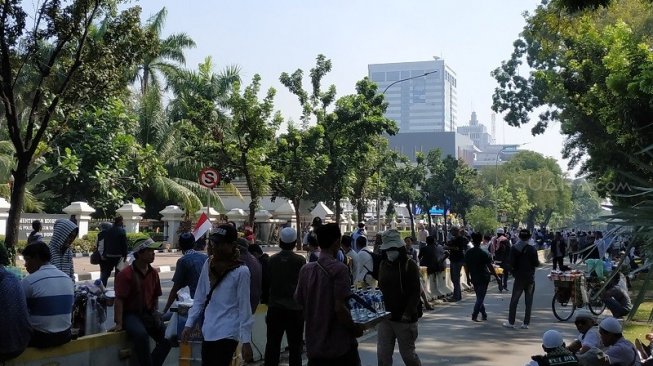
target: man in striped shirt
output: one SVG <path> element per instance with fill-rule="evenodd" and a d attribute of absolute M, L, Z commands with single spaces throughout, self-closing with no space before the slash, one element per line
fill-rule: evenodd
<path fill-rule="evenodd" d="M 71 246 L 78 234 L 78 228 L 76 224 L 67 219 L 57 219 L 53 226 L 53 235 L 49 243 L 49 245 L 51 256 L 51 264 L 61 271 L 68 275 L 73 282 L 75 281 L 73 262 L 73 254 Z"/>
<path fill-rule="evenodd" d="M 54 265 L 50 264 L 51 256 L 49 247 L 44 242 L 37 242 L 27 246 L 22 253 L 25 260 L 25 267 L 30 274 L 23 279 L 22 285 L 26 297 L 29 316 L 29 322 L 32 328 L 32 336 L 29 346 L 40 348 L 59 346 L 71 341 L 71 318 L 74 296 L 74 286 L 68 275 L 57 269 Z"/>

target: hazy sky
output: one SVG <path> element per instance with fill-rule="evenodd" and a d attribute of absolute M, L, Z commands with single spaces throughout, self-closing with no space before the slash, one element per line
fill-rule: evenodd
<path fill-rule="evenodd" d="M 480 121 L 490 129 L 491 99 L 496 83 L 489 73 L 511 55 L 513 43 L 524 25 L 523 11 L 534 11 L 540 0 L 327 0 L 222 1 L 196 0 L 143 0 L 135 3 L 143 7 L 143 17 L 147 18 L 165 6 L 169 12 L 163 35 L 184 31 L 196 41 L 197 47 L 187 52 L 187 66 L 194 68 L 207 56 L 212 56 L 216 71 L 233 64 L 241 66 L 243 79 L 248 82 L 255 73 L 261 74 L 265 88 L 272 86 L 277 89 L 276 107 L 288 118 L 298 121 L 300 113 L 297 100 L 278 81 L 280 74 L 302 68 L 307 74 L 318 54 L 322 53 L 332 60 L 333 69 L 324 82 L 336 85 L 339 96 L 353 93 L 356 82 L 367 75 L 367 64 L 375 63 L 429 60 L 438 55 L 458 74 L 458 125 L 468 124 L 472 110 L 476 111 Z M 519 128 L 508 127 L 497 115 L 496 138 L 498 143 L 529 143 L 523 147 L 557 159 L 565 172 L 567 166 L 560 156 L 564 138 L 559 132 L 559 124 L 551 125 L 545 134 L 534 137 L 530 134 L 530 126 Z"/>

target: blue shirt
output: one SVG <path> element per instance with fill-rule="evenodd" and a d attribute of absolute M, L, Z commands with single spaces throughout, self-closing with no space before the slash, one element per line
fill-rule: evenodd
<path fill-rule="evenodd" d="M 188 286 L 190 289 L 191 298 L 195 298 L 195 293 L 200 275 L 204 264 L 208 258 L 206 254 L 194 251 L 195 250 L 188 250 L 177 262 L 175 272 L 172 281 L 181 288 Z"/>
<path fill-rule="evenodd" d="M 27 346 L 30 336 L 30 326 L 28 318 L 26 299 L 20 282 L 18 278 L 2 266 L 0 266 L 0 307 L 3 315 L 0 319 L 0 329 L 3 329 L 0 333 L 0 354 L 18 352 L 24 350 Z"/>
<path fill-rule="evenodd" d="M 74 286 L 68 275 L 59 270 L 54 265 L 48 264 L 40 266 L 40 269 L 24 278 L 22 282 L 23 290 L 25 294 L 27 302 L 27 307 L 29 314 L 29 321 L 33 329 L 45 333 L 56 333 L 64 331 L 71 327 L 71 319 L 74 297 Z"/>

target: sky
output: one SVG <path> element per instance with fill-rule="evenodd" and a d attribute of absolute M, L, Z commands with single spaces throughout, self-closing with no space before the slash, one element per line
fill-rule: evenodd
<path fill-rule="evenodd" d="M 476 111 L 479 119 L 490 130 L 492 95 L 497 83 L 489 73 L 510 57 L 513 42 L 525 24 L 523 11 L 532 12 L 542 0 L 312 0 L 237 1 L 211 0 L 141 0 L 132 3 L 142 7 L 144 20 L 164 7 L 169 11 L 162 35 L 184 32 L 196 42 L 197 46 L 186 52 L 187 68 L 194 68 L 208 56 L 212 57 L 217 72 L 229 65 L 238 65 L 241 69 L 241 78 L 248 84 L 254 74 L 261 74 L 263 88 L 274 87 L 277 91 L 275 106 L 288 119 L 298 121 L 301 113 L 297 99 L 278 81 L 281 73 L 303 69 L 306 75 L 320 53 L 332 60 L 332 72 L 325 77 L 324 85 L 335 84 L 339 96 L 355 93 L 355 82 L 368 75 L 367 64 L 427 60 L 439 55 L 456 72 L 458 81 L 458 126 L 468 124 L 472 111 Z M 496 142 L 525 144 L 522 148 L 539 152 L 546 156 L 556 158 L 563 171 L 567 171 L 567 162 L 563 160 L 561 152 L 564 141 L 559 124 L 551 124 L 544 135 L 532 136 L 530 132 L 532 124 L 517 128 L 508 126 L 500 115 L 496 116 Z"/>

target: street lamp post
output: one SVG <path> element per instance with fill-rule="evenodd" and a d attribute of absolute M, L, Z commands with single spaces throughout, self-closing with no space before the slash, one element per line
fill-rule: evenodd
<path fill-rule="evenodd" d="M 381 204 L 381 164 L 379 164 L 378 173 L 378 187 L 376 208 L 377 226 L 377 232 L 380 232 L 381 224 L 381 218 L 380 214 Z M 384 88 L 384 90 L 380 93 L 384 96 L 389 88 L 399 83 L 418 78 L 425 77 L 429 75 L 437 73 L 439 71 L 435 70 L 433 71 L 426 72 L 423 74 L 414 76 L 394 81 Z"/>

